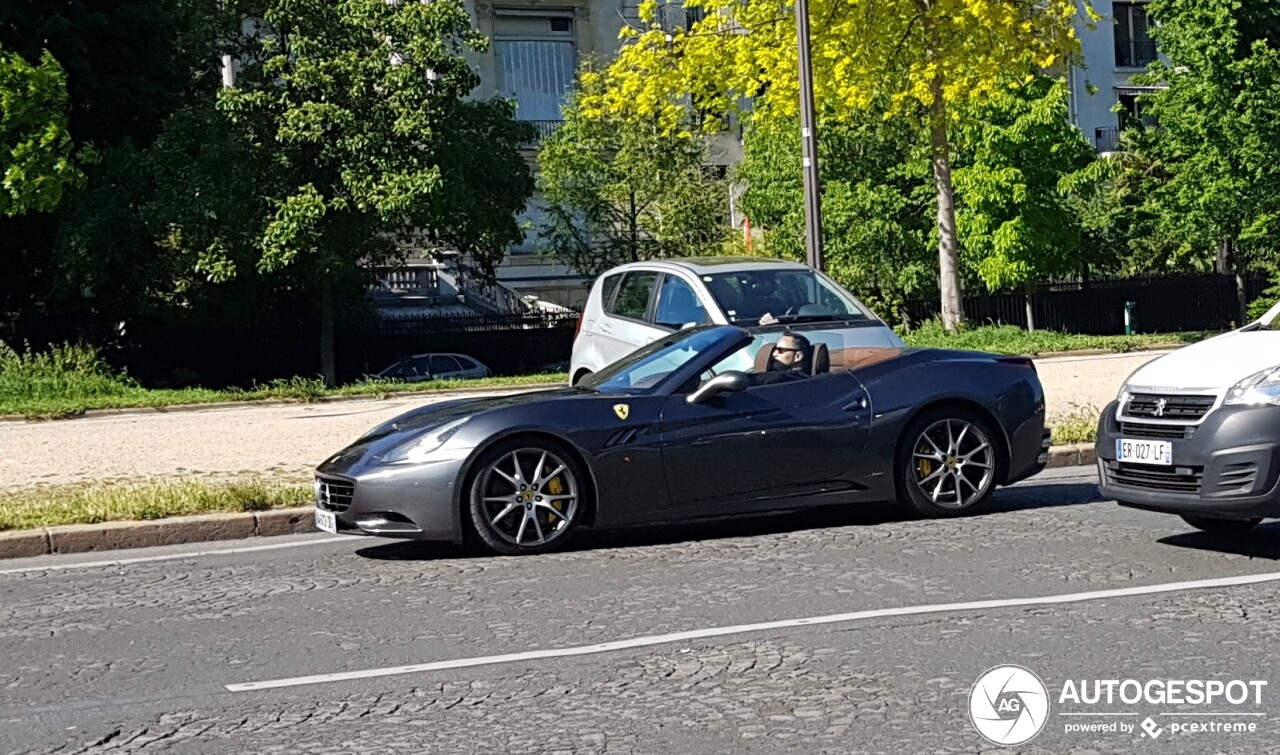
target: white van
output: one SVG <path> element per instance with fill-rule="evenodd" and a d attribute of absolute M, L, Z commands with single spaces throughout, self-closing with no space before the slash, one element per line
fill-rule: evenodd
<path fill-rule="evenodd" d="M 765 258 L 712 257 L 657 260 L 626 264 L 607 271 L 594 282 L 579 324 L 573 347 L 570 371 L 572 384 L 662 336 L 689 326 L 708 324 L 736 324 L 750 327 L 770 324 L 837 323 L 847 331 L 842 342 L 848 346 L 904 346 L 891 328 L 847 291 L 826 276 L 802 264 Z"/>
<path fill-rule="evenodd" d="M 1192 527 L 1215 532 L 1244 532 L 1266 518 L 1280 517 L 1280 307 L 1278 303 L 1263 318 L 1243 328 L 1182 348 L 1146 364 L 1127 379 L 1116 400 L 1107 406 L 1100 419 L 1096 448 L 1102 493 L 1124 505 L 1181 515 Z"/>

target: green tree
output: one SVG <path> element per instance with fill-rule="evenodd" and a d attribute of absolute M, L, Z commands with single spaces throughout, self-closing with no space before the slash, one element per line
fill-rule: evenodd
<path fill-rule="evenodd" d="M 268 0 L 253 15 L 262 20 L 261 32 L 252 38 L 235 86 L 220 93 L 218 106 L 243 137 L 270 162 L 271 170 L 260 185 L 242 187 L 244 192 L 258 191 L 269 209 L 253 227 L 257 271 L 269 274 L 290 268 L 317 295 L 321 324 L 321 371 L 328 381 L 333 377 L 334 282 L 353 279 L 362 266 L 402 254 L 405 248 L 452 248 L 465 253 L 480 276 L 491 278 L 506 246 L 522 237 L 515 217 L 533 190 L 533 178 L 517 147 L 534 137 L 530 128 L 513 120 L 509 102 L 463 100 L 480 83 L 463 55 L 485 45 L 461 0 L 428 3 L 351 0 L 333 3 Z M 232 245 L 213 233 L 189 233 L 188 223 L 176 225 L 168 238 L 181 245 L 194 236 L 198 271 L 222 281 L 243 270 Z"/>
<path fill-rule="evenodd" d="M 540 185 L 546 201 L 548 222 L 539 230 L 551 253 L 584 275 L 596 275 L 617 264 L 661 257 L 693 256 L 719 250 L 727 236 L 728 186 L 708 171 L 709 146 L 705 136 L 690 129 L 666 133 L 653 123 L 601 113 L 589 118 L 578 104 L 584 95 L 580 91 L 565 109 L 565 122 L 544 144 L 539 154 Z M 599 75 L 584 71 L 581 81 L 585 92 L 598 91 L 605 85 Z"/>
<path fill-rule="evenodd" d="M 823 228 L 827 273 L 861 297 L 882 299 L 877 306 L 888 316 L 904 298 L 931 290 L 936 283 L 936 264 L 930 260 L 929 243 L 931 237 L 928 145 L 921 130 L 902 120 L 886 121 L 873 111 L 838 118 L 828 114 L 820 119 L 819 161 L 823 191 Z M 753 225 L 764 229 L 769 251 L 800 261 L 804 259 L 800 136 L 796 120 L 754 122 L 745 133 L 743 158 L 734 176 L 746 186 L 740 206 Z"/>
<path fill-rule="evenodd" d="M 1020 3 L 990 0 L 815 0 L 810 9 L 813 25 L 814 88 L 817 101 L 840 111 L 864 110 L 884 101 L 888 115 L 908 118 L 927 126 L 936 198 L 939 282 L 944 322 L 951 329 L 962 319 L 960 280 L 951 165 L 951 129 L 970 104 L 988 99 L 1030 68 L 1051 68 L 1079 47 L 1072 26 L 1077 10 L 1073 0 Z M 790 12 L 771 0 L 700 0 L 706 16 L 689 30 L 668 31 L 656 23 L 624 47 L 612 68 L 619 84 L 590 106 L 656 120 L 669 130 L 677 130 L 690 99 L 718 114 L 734 111 L 741 98 L 752 98 L 760 117 L 789 117 L 798 112 L 796 29 Z M 648 19 L 657 16 L 657 2 L 647 0 L 640 8 Z"/>
<path fill-rule="evenodd" d="M 15 53 L 7 53 L 0 49 L 0 207 L 0 215 L 13 216 L 34 212 L 50 212 L 59 206 L 66 191 L 84 184 L 84 175 L 74 160 L 72 139 L 68 130 L 68 101 L 65 72 L 48 51 L 42 53 L 39 65 L 32 65 Z"/>
<path fill-rule="evenodd" d="M 959 130 L 956 172 L 958 235 L 971 271 L 989 291 L 1029 288 L 1043 279 L 1078 273 L 1088 261 L 1082 219 L 1066 193 L 1074 174 L 1087 169 L 1097 157 L 1090 143 L 1068 119 L 1065 81 L 1041 76 L 1027 86 L 996 95 Z M 1034 312 L 1028 292 L 1028 328 L 1035 329 Z"/>
<path fill-rule="evenodd" d="M 1280 222 L 1280 8 L 1265 0 L 1156 0 L 1151 11 L 1158 23 L 1152 30 L 1170 63 L 1154 63 L 1144 80 L 1148 83 L 1165 83 L 1165 87 L 1149 97 L 1149 111 L 1159 125 L 1143 145 L 1146 162 L 1162 166 L 1169 176 L 1150 196 L 1144 210 L 1154 216 L 1154 232 L 1160 237 L 1168 258 L 1182 264 L 1204 267 L 1216 261 L 1219 271 L 1235 273 L 1242 321 L 1247 303 L 1244 284 L 1246 270 L 1275 263 Z"/>

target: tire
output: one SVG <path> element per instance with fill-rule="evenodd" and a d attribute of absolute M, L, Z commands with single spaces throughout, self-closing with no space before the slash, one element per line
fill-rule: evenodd
<path fill-rule="evenodd" d="M 1243 519 L 1230 519 L 1182 515 L 1182 519 L 1191 526 L 1208 533 L 1223 534 L 1243 534 L 1249 532 L 1261 522 L 1261 518 Z"/>
<path fill-rule="evenodd" d="M 584 379 L 594 373 L 590 370 L 582 370 L 572 378 L 570 385 L 572 386 L 576 385 Z"/>
<path fill-rule="evenodd" d="M 915 418 L 904 430 L 895 459 L 895 479 L 899 502 L 921 515 L 934 518 L 964 515 L 982 508 L 994 492 L 1003 462 L 1002 446 L 990 421 L 970 410 L 956 407 L 928 411 Z"/>
<path fill-rule="evenodd" d="M 478 457 L 470 478 L 468 516 L 472 529 L 490 550 L 505 555 L 522 555 L 550 552 L 563 547 L 571 538 L 585 513 L 589 492 L 585 471 L 572 454 L 560 444 L 538 438 L 501 442 Z"/>

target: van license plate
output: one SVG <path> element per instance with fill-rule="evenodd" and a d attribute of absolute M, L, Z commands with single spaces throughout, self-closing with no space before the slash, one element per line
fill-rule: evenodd
<path fill-rule="evenodd" d="M 1118 461 L 1144 464 L 1168 466 L 1172 465 L 1172 443 L 1167 441 L 1135 440 L 1122 438 L 1116 441 L 1116 456 Z"/>

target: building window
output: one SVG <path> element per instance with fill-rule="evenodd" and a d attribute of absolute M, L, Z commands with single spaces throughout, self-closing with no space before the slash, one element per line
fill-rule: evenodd
<path fill-rule="evenodd" d="M 550 136 L 563 120 L 562 111 L 574 86 L 576 62 L 573 17 L 566 15 L 529 15 L 516 12 L 497 11 L 495 16 L 494 39 L 500 95 L 514 100 L 516 104 L 516 119 L 534 124 L 541 137 Z"/>
<path fill-rule="evenodd" d="M 1157 58 L 1156 42 L 1149 37 L 1149 20 L 1146 3 L 1135 3 L 1117 2 L 1113 5 L 1116 66 L 1122 68 L 1140 68 L 1145 67 Z"/>

